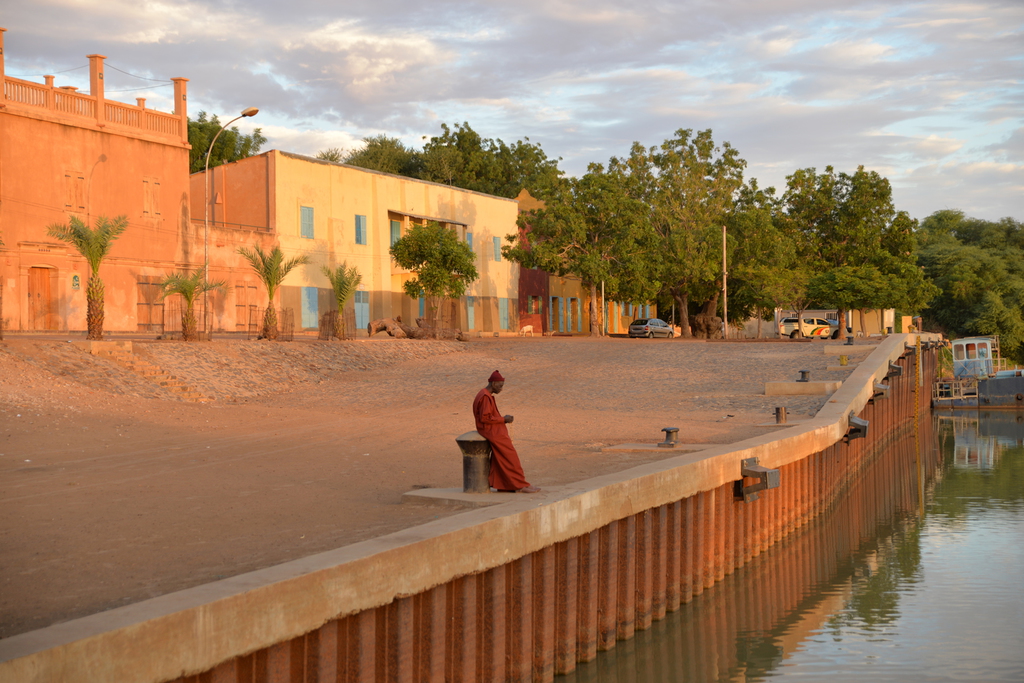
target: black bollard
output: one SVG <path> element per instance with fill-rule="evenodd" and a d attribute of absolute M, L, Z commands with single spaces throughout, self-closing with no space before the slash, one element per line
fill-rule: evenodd
<path fill-rule="evenodd" d="M 489 442 L 476 431 L 471 431 L 457 437 L 456 441 L 463 455 L 463 480 L 465 493 L 489 493 L 490 489 L 488 481 L 490 465 L 491 448 Z"/>
<path fill-rule="evenodd" d="M 657 443 L 659 447 L 670 448 L 675 448 L 677 443 L 677 439 L 679 428 L 663 428 L 661 431 L 665 432 L 665 441 Z"/>
<path fill-rule="evenodd" d="M 796 382 L 810 382 L 810 370 L 799 370 L 800 378 Z"/>

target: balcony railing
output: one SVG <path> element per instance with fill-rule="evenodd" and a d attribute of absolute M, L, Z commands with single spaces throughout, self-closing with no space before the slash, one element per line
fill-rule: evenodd
<path fill-rule="evenodd" d="M 3 97 L 5 102 L 48 110 L 82 118 L 96 120 L 96 98 L 91 95 L 82 94 L 69 89 L 43 85 L 5 76 L 3 83 Z M 102 122 L 117 126 L 163 137 L 182 139 L 182 119 L 176 115 L 148 109 L 139 106 L 104 100 Z"/>

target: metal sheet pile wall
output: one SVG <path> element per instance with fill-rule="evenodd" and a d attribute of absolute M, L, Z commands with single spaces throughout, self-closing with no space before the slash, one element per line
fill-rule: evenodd
<path fill-rule="evenodd" d="M 550 681 L 647 628 L 828 510 L 843 508 L 853 520 L 866 525 L 894 502 L 914 499 L 915 476 L 908 475 L 915 453 L 889 447 L 899 437 L 917 429 L 928 408 L 930 379 L 934 375 L 935 351 L 923 351 L 918 372 L 916 350 L 909 348 L 890 373 L 888 396 L 877 395 L 858 415 L 869 422 L 867 438 L 845 439 L 824 450 L 781 467 L 781 487 L 761 492 L 759 499 L 749 503 L 736 498 L 731 483 L 662 506 L 630 514 L 589 533 L 552 545 L 487 571 L 458 578 L 420 594 L 401 597 L 386 605 L 337 619 L 305 635 L 224 663 L 209 672 L 177 679 L 182 683 L 254 683 L 258 681 L 297 683 L 444 681 L 455 683 L 496 683 L 506 681 Z M 813 576 L 830 559 L 807 556 L 806 572 Z"/>

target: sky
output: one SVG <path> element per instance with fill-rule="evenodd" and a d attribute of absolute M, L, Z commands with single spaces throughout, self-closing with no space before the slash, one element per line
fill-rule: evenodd
<path fill-rule="evenodd" d="M 445 123 L 467 122 L 483 137 L 538 142 L 569 176 L 585 173 L 588 164 L 627 154 L 633 141 L 656 146 L 680 129 L 712 130 L 716 143 L 729 142 L 747 162 L 746 177 L 784 190 L 787 176 L 801 167 L 853 172 L 861 165 L 890 179 L 896 206 L 921 219 L 940 209 L 958 209 L 978 219 L 1024 218 L 1024 2 L 1018 0 L 945 1 L 779 0 L 654 1 L 560 0 L 479 1 L 321 0 L 190 2 L 139 0 L 0 0 L 7 75 L 41 83 L 43 74 L 56 74 L 56 84 L 88 88 L 87 54 L 106 54 L 106 97 L 126 102 L 145 96 L 149 108 L 171 110 L 170 77 L 188 77 L 189 115 L 205 111 L 225 122 L 247 107 L 259 107 L 259 115 L 236 123 L 245 133 L 258 125 L 269 142 L 263 147 L 310 155 L 327 148 L 357 149 L 364 137 L 385 134 L 418 148 Z"/>

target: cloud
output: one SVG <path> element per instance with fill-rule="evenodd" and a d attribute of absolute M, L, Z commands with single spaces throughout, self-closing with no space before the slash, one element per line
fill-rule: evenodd
<path fill-rule="evenodd" d="M 307 154 L 383 132 L 417 145 L 443 122 L 469 121 L 481 135 L 512 141 L 529 136 L 572 173 L 584 173 L 587 163 L 626 153 L 633 140 L 654 146 L 681 128 L 713 128 L 715 140 L 730 141 L 749 162 L 748 174 L 780 187 L 796 168 L 829 165 L 851 172 L 858 164 L 891 172 L 896 198 L 916 215 L 926 215 L 937 202 L 959 201 L 980 217 L 1024 216 L 1018 165 L 1024 156 L 1024 94 L 1019 71 L 1024 57 L 1024 8 L 1018 0 L 981 0 L 969 3 L 862 0 L 695 1 L 527 0 L 512 4 L 440 0 L 428 4 L 406 0 L 349 0 L 341 6 L 318 1 L 218 0 L 173 3 L 168 0 L 38 0 L 5 5 L 7 72 L 36 75 L 84 66 L 87 53 L 109 54 L 108 64 L 145 78 L 189 77 L 189 107 L 223 116 L 254 105 L 270 145 Z M 155 107 L 171 107 L 167 86 L 108 70 L 107 88 L 129 101 L 140 92 Z M 58 74 L 58 82 L 88 88 L 87 71 Z"/>

